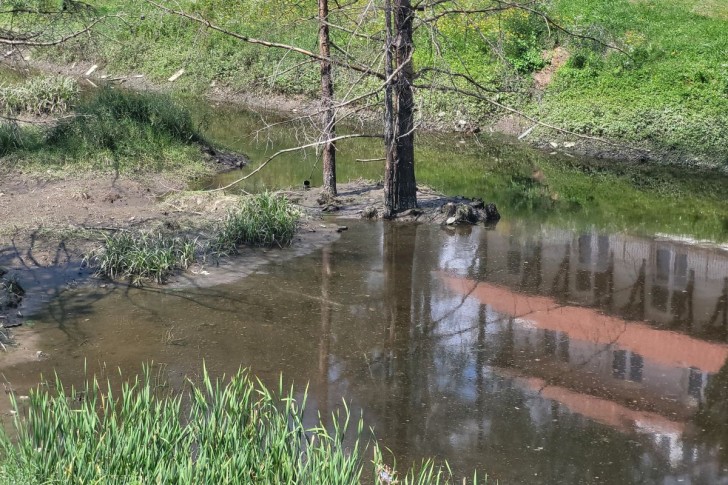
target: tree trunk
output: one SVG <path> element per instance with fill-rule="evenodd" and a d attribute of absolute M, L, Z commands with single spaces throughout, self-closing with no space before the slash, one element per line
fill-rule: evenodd
<path fill-rule="evenodd" d="M 386 147 L 385 192 L 385 206 L 388 217 L 396 212 L 417 207 L 414 162 L 414 98 L 412 87 L 414 72 L 412 61 L 412 55 L 414 48 L 412 34 L 414 13 L 410 0 L 394 0 L 394 6 L 392 10 L 391 0 L 387 0 L 385 10 L 387 29 L 387 40 L 385 64 L 385 75 L 389 81 L 385 95 L 385 143 Z M 396 63 L 396 75 L 389 80 L 395 70 L 392 63 Z M 392 30 L 392 17 L 394 17 L 394 30 Z M 393 32 L 396 36 L 393 40 Z"/>
<path fill-rule="evenodd" d="M 323 115 L 322 139 L 328 142 L 324 144 L 322 154 L 323 176 L 323 191 L 332 197 L 337 194 L 335 160 L 335 142 L 328 141 L 335 138 L 335 115 L 333 105 L 334 91 L 332 73 L 332 65 L 330 61 L 330 41 L 328 21 L 329 15 L 328 0 L 318 0 L 319 12 L 319 49 L 322 59 L 320 63 L 321 91 L 321 96 Z"/>

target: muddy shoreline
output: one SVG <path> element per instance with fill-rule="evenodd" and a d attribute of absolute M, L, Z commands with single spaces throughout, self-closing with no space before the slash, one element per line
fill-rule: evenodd
<path fill-rule="evenodd" d="M 105 236 L 122 231 L 159 231 L 204 239 L 241 197 L 217 192 L 182 192 L 183 187 L 161 174 L 143 178 L 104 176 L 76 176 L 52 180 L 10 172 L 0 182 L 0 267 L 18 279 L 25 292 L 20 306 L 0 309 L 0 327 L 22 326 L 24 318 L 68 290 L 87 285 L 99 289 L 128 284 L 95 277 L 94 272 L 83 264 L 84 256 L 101 244 Z M 243 248 L 241 254 L 221 260 L 195 264 L 187 271 L 176 275 L 167 282 L 168 287 L 207 287 L 239 280 L 253 273 L 267 263 L 295 258 L 332 243 L 346 228 L 346 220 L 384 218 L 383 187 L 375 182 L 358 181 L 339 185 L 339 195 L 334 198 L 323 198 L 320 189 L 280 191 L 303 210 L 304 216 L 291 247 L 283 249 Z M 461 224 L 478 223 L 478 213 L 484 221 L 485 203 L 456 197 L 446 197 L 426 187 L 418 187 L 419 209 L 402 212 L 393 219 L 398 222 L 439 224 L 450 227 Z M 468 209 L 461 218 L 455 217 L 458 207 Z"/>

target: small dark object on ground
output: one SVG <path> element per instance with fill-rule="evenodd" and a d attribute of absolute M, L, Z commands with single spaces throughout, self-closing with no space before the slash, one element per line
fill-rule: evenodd
<path fill-rule="evenodd" d="M 311 185 L 309 180 L 304 180 L 303 184 L 304 190 L 306 190 L 310 189 L 310 185 Z"/>
<path fill-rule="evenodd" d="M 340 233 L 345 231 L 348 230 L 348 226 L 338 226 L 337 228 L 337 232 Z"/>
<path fill-rule="evenodd" d="M 249 163 L 249 158 L 244 154 L 225 152 L 217 150 L 210 146 L 203 146 L 201 149 L 203 153 L 211 157 L 216 162 L 227 167 L 241 169 Z"/>
<path fill-rule="evenodd" d="M 324 212 L 336 212 L 340 210 L 341 209 L 337 206 L 333 204 L 328 204 L 321 210 Z"/>
<path fill-rule="evenodd" d="M 362 218 L 367 219 L 376 219 L 378 216 L 378 212 L 376 207 L 372 206 L 366 206 L 362 211 Z"/>

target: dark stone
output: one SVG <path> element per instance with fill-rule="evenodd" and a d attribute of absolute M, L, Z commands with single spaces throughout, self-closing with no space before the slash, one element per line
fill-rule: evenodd
<path fill-rule="evenodd" d="M 483 209 L 485 206 L 484 201 L 481 199 L 474 199 L 474 200 L 470 202 L 470 206 L 474 209 Z"/>
<path fill-rule="evenodd" d="M 499 213 L 495 204 L 490 203 L 485 206 L 485 223 L 495 223 L 499 221 L 501 217 Z"/>
<path fill-rule="evenodd" d="M 338 206 L 331 204 L 327 205 L 321 210 L 324 212 L 336 212 L 340 210 L 340 209 Z"/>
<path fill-rule="evenodd" d="M 441 207 L 440 211 L 445 214 L 447 218 L 454 216 L 457 209 L 457 205 L 451 202 L 448 202 Z"/>

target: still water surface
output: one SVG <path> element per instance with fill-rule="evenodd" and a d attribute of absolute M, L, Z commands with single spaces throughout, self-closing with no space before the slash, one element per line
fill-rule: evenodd
<path fill-rule="evenodd" d="M 653 195 L 577 170 L 566 173 L 553 167 L 555 157 L 572 164 L 566 155 L 552 155 L 488 141 L 482 147 L 451 136 L 430 136 L 418 140 L 419 180 L 452 195 L 480 196 L 497 202 L 504 218 L 494 231 L 479 227 L 451 230 L 433 226 L 354 222 L 338 241 L 296 258 L 276 259 L 235 282 L 203 287 L 83 289 L 65 292 L 32 318 L 34 326 L 19 333 L 49 357 L 29 362 L 3 361 L 3 375 L 20 393 L 55 371 L 68 383 L 81 383 L 85 361 L 92 372 L 136 374 L 144 361 L 161 364 L 168 381 L 181 388 L 185 376 L 199 374 L 203 360 L 214 374 L 231 373 L 243 365 L 273 386 L 281 373 L 301 389 L 309 382 L 309 409 L 329 414 L 345 399 L 404 466 L 427 456 L 449 461 L 458 476 L 485 472 L 502 483 L 728 483 L 728 436 L 701 429 L 725 429 L 727 403 L 719 396 L 728 385 L 728 251 L 717 244 L 700 246 L 673 238 L 652 236 L 657 232 L 676 232 L 719 242 L 728 239 L 728 212 L 725 200 L 693 209 L 688 204 L 663 198 L 664 206 L 645 213 Z M 210 137 L 249 154 L 256 163 L 297 141 L 294 130 L 273 132 L 268 144 L 251 143 L 250 133 L 261 123 L 255 115 L 217 107 L 208 127 Z M 243 187 L 251 191 L 295 185 L 306 179 L 319 183 L 317 158 L 311 153 L 284 156 Z M 377 141 L 357 140 L 340 146 L 339 180 L 380 177 L 380 165 L 354 161 L 358 158 L 374 158 L 382 150 Z M 546 188 L 530 183 L 529 174 L 542 166 L 553 183 Z M 559 179 L 564 187 L 580 187 L 582 194 L 555 193 Z M 599 191 L 608 182 L 623 191 L 600 198 Z M 711 408 L 714 422 L 697 422 L 700 409 Z M 225 183 L 241 173 L 236 171 L 213 182 Z"/>
<path fill-rule="evenodd" d="M 64 294 L 38 316 L 35 330 L 50 359 L 4 370 L 14 383 L 57 369 L 61 376 L 79 382 L 85 358 L 92 369 L 121 367 L 126 373 L 136 373 L 142 361 L 162 362 L 171 381 L 181 386 L 183 376 L 199 374 L 202 359 L 214 373 L 232 372 L 241 366 L 250 367 L 268 383 L 275 383 L 280 372 L 301 386 L 309 382 L 309 406 L 329 414 L 346 399 L 402 464 L 428 456 L 447 459 L 459 475 L 484 470 L 502 483 L 728 483 L 728 464 L 721 437 L 707 438 L 695 423 L 696 412 L 709 402 L 710 387 L 724 387 L 726 378 L 718 376 L 728 357 L 728 253 L 667 240 L 588 231 L 575 232 L 552 226 L 506 221 L 493 230 L 476 227 L 452 231 L 433 226 L 356 223 L 335 243 L 300 257 L 267 265 L 240 281 L 208 288 L 84 290 Z"/>

